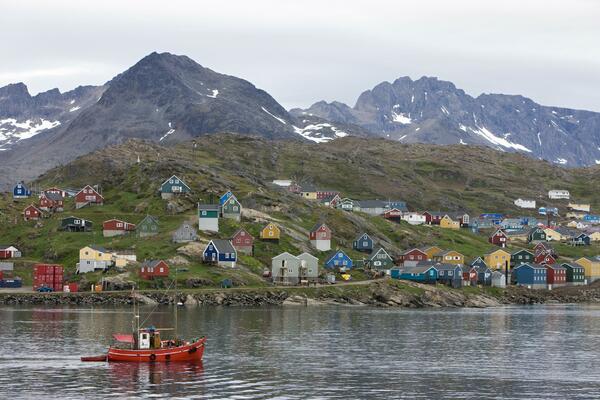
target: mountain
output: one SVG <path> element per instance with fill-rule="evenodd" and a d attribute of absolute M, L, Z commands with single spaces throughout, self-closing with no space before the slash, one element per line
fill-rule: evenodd
<path fill-rule="evenodd" d="M 307 109 L 294 109 L 289 112 L 296 117 L 309 116 L 321 118 L 331 123 L 357 125 L 373 135 L 381 136 L 406 143 L 415 143 L 483 145 L 502 151 L 518 152 L 566 166 L 592 165 L 600 163 L 600 113 L 563 108 L 542 106 L 525 97 L 516 95 L 483 94 L 475 98 L 467 94 L 450 82 L 442 81 L 436 78 L 424 77 L 414 81 L 407 77 L 402 77 L 392 83 L 384 82 L 360 94 L 353 108 L 340 102 L 317 102 Z"/>
<path fill-rule="evenodd" d="M 273 139 L 298 139 L 312 135 L 323 141 L 348 134 L 326 122 L 314 127 L 311 120 L 297 124 L 284 108 L 267 93 L 242 79 L 218 73 L 204 67 L 187 57 L 164 53 L 152 53 L 101 87 L 84 87 L 62 94 L 56 89 L 31 97 L 23 84 L 10 85 L 0 89 L 0 135 L 0 164 L 5 168 L 4 182 L 32 178 L 53 166 L 67 162 L 80 155 L 134 138 L 166 143 L 174 143 L 207 134 L 226 132 L 257 135 Z"/>

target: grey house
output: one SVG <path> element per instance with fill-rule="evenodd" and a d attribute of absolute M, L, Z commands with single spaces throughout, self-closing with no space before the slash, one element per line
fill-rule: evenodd
<path fill-rule="evenodd" d="M 197 233 L 195 227 L 191 223 L 185 222 L 173 233 L 172 241 L 176 243 L 191 242 L 197 240 Z"/>
<path fill-rule="evenodd" d="M 300 260 L 299 277 L 300 282 L 304 281 L 311 282 L 316 282 L 318 279 L 318 258 L 310 254 L 305 252 L 296 257 Z"/>
<path fill-rule="evenodd" d="M 273 283 L 281 285 L 297 285 L 299 282 L 300 259 L 289 253 L 285 252 L 272 258 L 272 266 L 271 271 Z"/>
<path fill-rule="evenodd" d="M 363 200 L 359 201 L 354 201 L 353 206 L 353 211 L 357 211 L 366 213 L 372 215 L 380 215 L 389 210 L 395 208 L 403 212 L 408 212 L 405 202 L 396 200 L 392 201 L 376 200 Z"/>

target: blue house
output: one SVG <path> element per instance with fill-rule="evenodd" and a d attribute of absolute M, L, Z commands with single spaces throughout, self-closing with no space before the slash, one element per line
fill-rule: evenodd
<path fill-rule="evenodd" d="M 491 221 L 493 225 L 499 225 L 503 218 L 504 218 L 503 214 L 497 213 L 482 213 L 484 214 L 480 214 L 479 218 L 483 220 L 489 220 Z"/>
<path fill-rule="evenodd" d="M 569 243 L 576 246 L 589 246 L 591 242 L 591 240 L 589 236 L 585 233 L 579 233 L 579 234 L 571 238 L 570 242 Z"/>
<path fill-rule="evenodd" d="M 403 212 L 408 212 L 408 209 L 405 201 L 391 200 L 386 202 L 386 208 L 391 209 L 397 209 Z"/>
<path fill-rule="evenodd" d="M 235 195 L 230 191 L 228 191 L 220 197 L 219 203 L 222 207 L 224 205 L 227 200 L 231 197 L 235 197 Z"/>
<path fill-rule="evenodd" d="M 438 272 L 438 280 L 442 283 L 450 286 L 455 288 L 462 287 L 462 282 L 463 278 L 462 271 L 463 273 L 461 265 L 449 264 L 436 264 L 435 267 Z"/>
<path fill-rule="evenodd" d="M 191 192 L 190 187 L 182 180 L 175 175 L 174 175 L 168 179 L 161 184 L 160 191 L 162 199 L 167 199 L 171 198 L 177 194 L 182 194 Z"/>
<path fill-rule="evenodd" d="M 335 268 L 342 268 L 351 269 L 353 266 L 353 262 L 351 258 L 346 255 L 344 251 L 338 249 L 325 263 L 325 267 L 330 269 Z"/>
<path fill-rule="evenodd" d="M 373 240 L 367 233 L 363 233 L 360 235 L 354 240 L 353 245 L 353 249 L 358 251 L 370 253 L 374 250 L 373 249 L 374 245 Z"/>
<path fill-rule="evenodd" d="M 529 263 L 525 263 L 514 268 L 512 272 L 512 279 L 515 284 L 534 288 L 547 288 L 547 270 L 545 266 L 539 264 Z"/>
<path fill-rule="evenodd" d="M 23 182 L 19 182 L 14 186 L 13 191 L 13 198 L 16 199 L 27 198 L 31 196 L 31 191 L 27 188 Z"/>
<path fill-rule="evenodd" d="M 236 266 L 237 256 L 237 252 L 229 240 L 217 239 L 212 239 L 207 245 L 203 253 L 203 261 L 207 263 L 213 263 L 221 266 L 234 268 Z"/>
<path fill-rule="evenodd" d="M 584 221 L 592 223 L 600 223 L 600 216 L 596 215 L 586 214 L 583 218 Z"/>
<path fill-rule="evenodd" d="M 478 285 L 487 286 L 491 286 L 492 282 L 492 275 L 493 271 L 484 264 L 482 265 L 473 266 L 472 269 L 476 272 L 477 276 L 477 283 Z"/>
<path fill-rule="evenodd" d="M 438 277 L 438 273 L 437 269 L 433 266 L 426 265 L 426 266 L 407 267 L 402 269 L 398 268 L 392 269 L 390 273 L 392 278 L 395 279 L 407 280 L 422 283 L 436 283 Z"/>
<path fill-rule="evenodd" d="M 471 267 L 479 267 L 484 266 L 482 267 L 487 267 L 487 265 L 484 260 L 480 257 L 475 258 L 470 264 Z"/>

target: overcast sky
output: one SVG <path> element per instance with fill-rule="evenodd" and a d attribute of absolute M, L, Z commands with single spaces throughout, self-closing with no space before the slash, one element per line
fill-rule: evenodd
<path fill-rule="evenodd" d="M 339 100 L 353 105 L 359 94 L 380 82 L 407 75 L 414 79 L 427 75 L 450 81 L 474 96 L 484 93 L 522 94 L 546 105 L 564 106 L 600 111 L 600 0 L 513 0 L 491 1 L 472 0 L 432 1 L 331 0 L 149 1 L 22 1 L 0 0 L 0 85 L 21 81 L 28 85 L 32 94 L 57 87 L 63 92 L 82 84 L 102 84 L 152 51 L 186 54 L 207 68 L 246 79 L 268 92 L 285 107 L 307 106 L 319 100 Z"/>

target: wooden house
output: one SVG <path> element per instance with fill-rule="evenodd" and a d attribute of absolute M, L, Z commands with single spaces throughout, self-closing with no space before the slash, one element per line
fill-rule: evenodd
<path fill-rule="evenodd" d="M 446 214 L 454 221 L 456 221 L 459 223 L 460 227 L 469 227 L 470 223 L 470 215 L 462 211 L 457 211 L 459 212 L 450 212 Z"/>
<path fill-rule="evenodd" d="M 574 261 L 578 264 L 584 268 L 585 276 L 588 284 L 600 279 L 600 260 L 595 257 L 582 257 Z"/>
<path fill-rule="evenodd" d="M 22 257 L 22 253 L 15 246 L 9 245 L 0 245 L 0 259 L 3 259 L 18 258 Z"/>
<path fill-rule="evenodd" d="M 438 281 L 446 285 L 456 288 L 462 287 L 463 276 L 462 273 L 462 267 L 459 265 L 443 263 L 438 263 L 434 266 L 438 272 Z"/>
<path fill-rule="evenodd" d="M 424 215 L 426 220 L 426 224 L 433 225 L 440 225 L 441 221 L 447 214 L 446 213 L 438 212 L 427 211 L 423 212 L 423 216 Z"/>
<path fill-rule="evenodd" d="M 79 261 L 76 266 L 76 273 L 82 273 L 93 272 L 97 270 L 106 270 L 113 265 L 113 253 L 102 247 L 92 245 L 83 247 L 79 252 Z"/>
<path fill-rule="evenodd" d="M 220 206 L 217 204 L 206 204 L 198 203 L 198 222 L 199 230 L 204 231 L 215 232 L 219 232 L 219 218 Z"/>
<path fill-rule="evenodd" d="M 569 202 L 566 208 L 570 211 L 578 211 L 585 212 L 589 213 L 591 210 L 591 206 L 590 204 L 578 203 L 573 203 Z"/>
<path fill-rule="evenodd" d="M 491 285 L 492 287 L 505 288 L 506 286 L 506 275 L 502 272 L 499 270 L 491 272 Z"/>
<path fill-rule="evenodd" d="M 330 228 L 326 224 L 322 223 L 317 223 L 313 227 L 309 233 L 309 239 L 313 247 L 320 251 L 327 251 L 331 250 L 331 241 L 332 233 Z"/>
<path fill-rule="evenodd" d="M 19 199 L 28 198 L 31 196 L 31 192 L 24 183 L 25 182 L 18 182 L 13 188 L 13 198 L 15 199 Z"/>
<path fill-rule="evenodd" d="M 242 206 L 238 200 L 235 195 L 231 195 L 225 200 L 221 206 L 221 216 L 224 218 L 235 219 L 233 220 L 239 221 L 241 220 Z"/>
<path fill-rule="evenodd" d="M 62 212 L 64 209 L 64 198 L 60 195 L 56 193 L 52 192 L 45 192 L 40 195 L 39 204 L 39 209 L 43 211 L 56 212 Z"/>
<path fill-rule="evenodd" d="M 592 224 L 599 224 L 600 222 L 600 215 L 585 214 L 583 218 L 583 221 L 588 222 Z"/>
<path fill-rule="evenodd" d="M 281 235 L 281 231 L 279 227 L 275 224 L 273 223 L 268 223 L 260 232 L 260 239 L 266 241 L 277 241 L 280 239 Z"/>
<path fill-rule="evenodd" d="M 534 253 L 528 250 L 524 249 L 521 249 L 516 251 L 511 254 L 511 265 L 513 268 L 521 264 L 526 263 L 534 263 Z"/>
<path fill-rule="evenodd" d="M 184 194 L 192 192 L 190 188 L 185 182 L 175 175 L 173 175 L 162 183 L 159 190 L 160 194 L 163 199 L 169 199 L 176 195 Z"/>
<path fill-rule="evenodd" d="M 508 237 L 503 229 L 497 229 L 489 238 L 488 240 L 491 244 L 502 247 L 502 248 L 507 247 L 509 241 Z"/>
<path fill-rule="evenodd" d="M 60 230 L 72 232 L 87 232 L 92 230 L 93 223 L 90 221 L 72 216 L 61 219 L 61 223 Z"/>
<path fill-rule="evenodd" d="M 407 251 L 401 254 L 399 258 L 400 263 L 405 267 L 413 267 L 417 265 L 417 263 L 428 260 L 428 255 L 423 250 L 415 248 Z"/>
<path fill-rule="evenodd" d="M 400 222 L 402 219 L 402 215 L 403 215 L 402 211 L 396 208 L 395 208 L 384 211 L 382 215 L 385 219 L 396 222 Z"/>
<path fill-rule="evenodd" d="M 389 201 L 379 200 L 366 200 L 356 201 L 355 204 L 354 211 L 358 211 L 363 212 L 370 215 L 381 215 L 385 212 L 393 209 L 397 209 L 402 213 L 407 212 L 406 203 L 402 201 Z"/>
<path fill-rule="evenodd" d="M 521 218 L 504 218 L 500 223 L 500 228 L 504 230 L 519 230 L 523 228 L 523 222 Z"/>
<path fill-rule="evenodd" d="M 249 254 L 247 255 L 252 255 L 254 251 L 254 239 L 252 235 L 247 231 L 242 228 L 235 232 L 231 239 L 231 243 L 238 253 Z"/>
<path fill-rule="evenodd" d="M 86 185 L 85 187 L 75 194 L 74 198 L 75 204 L 75 208 L 78 209 L 90 205 L 104 205 L 104 197 L 99 193 L 90 185 Z"/>
<path fill-rule="evenodd" d="M 451 229 L 457 230 L 460 229 L 460 222 L 458 221 L 453 220 L 450 216 L 446 215 L 440 220 L 439 224 L 440 228 Z"/>
<path fill-rule="evenodd" d="M 53 187 L 43 190 L 41 194 L 54 194 L 58 195 L 64 199 L 64 198 L 68 197 L 68 195 L 67 191 L 56 187 Z"/>
<path fill-rule="evenodd" d="M 235 196 L 232 191 L 228 191 L 219 197 L 219 205 L 222 206 L 226 201 L 232 197 L 236 197 Z"/>
<path fill-rule="evenodd" d="M 382 248 L 378 248 L 372 253 L 367 262 L 369 268 L 381 271 L 386 271 L 391 269 L 394 265 L 394 261 L 392 257 L 388 254 L 386 250 Z"/>
<path fill-rule="evenodd" d="M 528 240 L 527 238 L 528 243 L 537 243 L 547 241 L 546 234 L 542 228 L 536 226 L 531 229 L 528 234 Z"/>
<path fill-rule="evenodd" d="M 557 228 L 558 229 L 553 229 L 548 227 L 544 229 L 544 233 L 546 234 L 546 240 L 549 241 L 562 241 L 567 240 L 567 236 Z"/>
<path fill-rule="evenodd" d="M 341 201 L 342 200 L 338 193 L 331 195 L 324 198 L 319 201 L 322 206 L 333 208 L 337 208 L 338 205 Z"/>
<path fill-rule="evenodd" d="M 482 257 L 478 257 L 471 261 L 469 265 L 473 267 L 478 266 L 483 266 L 487 268 L 487 264 L 485 262 Z"/>
<path fill-rule="evenodd" d="M 328 269 L 340 268 L 341 269 L 351 269 L 353 266 L 353 260 L 342 250 L 337 250 L 325 260 L 325 267 Z"/>
<path fill-rule="evenodd" d="M 453 250 L 443 251 L 437 253 L 431 258 L 435 262 L 447 264 L 456 265 L 464 264 L 464 255 L 456 251 Z"/>
<path fill-rule="evenodd" d="M 305 252 L 297 256 L 299 263 L 299 280 L 301 284 L 316 283 L 318 280 L 319 273 L 319 269 L 318 265 L 319 261 L 318 258 L 308 253 Z"/>
<path fill-rule="evenodd" d="M 526 263 L 513 268 L 511 276 L 515 284 L 528 287 L 534 289 L 547 288 L 547 268 L 543 265 L 532 263 L 533 264 Z"/>
<path fill-rule="evenodd" d="M 210 263 L 225 267 L 235 268 L 237 259 L 237 252 L 229 240 L 217 239 L 212 239 L 207 245 L 203 253 L 203 261 L 206 263 Z"/>
<path fill-rule="evenodd" d="M 327 197 L 333 196 L 340 193 L 336 190 L 324 189 L 318 189 L 312 185 L 308 184 L 302 184 L 300 195 L 304 198 L 311 200 L 321 200 Z"/>
<path fill-rule="evenodd" d="M 152 280 L 156 278 L 165 278 L 169 276 L 169 266 L 165 261 L 161 260 L 147 260 L 142 263 L 140 267 L 139 275 L 141 279 L 148 280 Z"/>
<path fill-rule="evenodd" d="M 44 215 L 42 211 L 33 204 L 31 204 L 25 208 L 23 212 L 23 216 L 25 221 L 34 220 L 38 220 L 44 217 Z"/>
<path fill-rule="evenodd" d="M 354 250 L 363 252 L 370 253 L 372 252 L 374 246 L 374 242 L 372 238 L 366 233 L 363 233 L 357 237 L 353 242 L 353 248 Z"/>
<path fill-rule="evenodd" d="M 159 223 L 156 217 L 150 215 L 146 215 L 142 221 L 137 224 L 136 232 L 138 237 L 149 237 L 157 235 L 159 232 Z"/>
<path fill-rule="evenodd" d="M 519 241 L 526 242 L 528 238 L 529 230 L 527 229 L 517 229 L 519 230 L 514 230 L 504 231 L 504 232 L 507 237 L 509 242 L 514 241 Z"/>
<path fill-rule="evenodd" d="M 472 266 L 472 269 L 476 272 L 477 276 L 477 283 L 478 285 L 487 286 L 491 286 L 492 284 L 492 275 L 493 271 L 484 264 L 482 265 L 478 265 Z"/>
<path fill-rule="evenodd" d="M 558 255 L 554 247 L 547 242 L 538 242 L 534 247 L 534 253 L 535 255 L 539 255 L 540 253 L 544 253 L 552 255 L 554 258 L 558 258 Z"/>
<path fill-rule="evenodd" d="M 550 190 L 548 193 L 548 197 L 551 199 L 570 199 L 570 194 L 568 190 Z"/>
<path fill-rule="evenodd" d="M 565 268 L 566 272 L 566 283 L 572 285 L 583 285 L 585 282 L 585 268 L 577 263 L 562 263 L 561 266 Z"/>
<path fill-rule="evenodd" d="M 462 272 L 463 278 L 463 285 L 474 286 L 478 285 L 477 284 L 477 271 L 475 268 L 468 265 L 461 265 Z"/>
<path fill-rule="evenodd" d="M 438 279 L 438 272 L 435 266 L 426 265 L 424 266 L 418 266 L 399 268 L 393 268 L 390 272 L 391 277 L 394 279 L 398 279 L 412 281 L 420 283 L 426 283 L 435 284 Z"/>
<path fill-rule="evenodd" d="M 502 249 L 496 249 L 498 250 L 493 250 L 485 254 L 484 257 L 485 264 L 490 268 L 494 270 L 500 269 L 504 270 L 507 265 L 509 265 L 511 255 L 506 251 Z"/>
<path fill-rule="evenodd" d="M 185 222 L 172 234 L 172 240 L 174 243 L 178 243 L 191 242 L 197 240 L 197 233 L 195 227 L 191 223 Z"/>
<path fill-rule="evenodd" d="M 557 264 L 551 265 L 546 265 L 547 271 L 546 275 L 547 279 L 547 284 L 553 287 L 558 287 L 566 285 L 566 268 L 561 265 Z"/>
<path fill-rule="evenodd" d="M 405 221 L 411 225 L 421 225 L 426 223 L 426 219 L 425 215 L 422 214 L 417 212 L 410 212 L 408 213 L 403 213 L 402 218 Z"/>
<path fill-rule="evenodd" d="M 591 243 L 591 238 L 585 233 L 582 232 L 574 236 L 569 240 L 569 244 L 573 245 L 574 246 L 589 246 Z"/>
<path fill-rule="evenodd" d="M 291 285 L 306 284 L 318 281 L 318 259 L 307 253 L 303 253 L 298 256 L 285 252 L 272 258 L 271 275 L 274 284 L 283 285 Z"/>
<path fill-rule="evenodd" d="M 530 200 L 518 198 L 514 202 L 514 204 L 518 207 L 528 209 L 535 209 L 536 207 L 536 201 L 534 200 Z"/>
<path fill-rule="evenodd" d="M 556 258 L 551 255 L 552 254 L 546 253 L 539 253 L 535 255 L 534 254 L 534 258 L 533 262 L 537 264 L 551 265 L 555 263 L 556 263 Z"/>
<path fill-rule="evenodd" d="M 350 212 L 354 210 L 354 200 L 353 200 L 349 198 L 343 198 L 336 204 L 336 208 L 344 211 L 348 211 Z"/>
<path fill-rule="evenodd" d="M 110 219 L 103 222 L 103 237 L 110 237 L 122 235 L 125 235 L 131 232 L 135 231 L 137 225 L 130 223 L 117 219 Z"/>
<path fill-rule="evenodd" d="M 437 254 L 444 251 L 443 249 L 437 246 L 431 246 L 427 247 L 420 248 L 427 256 L 427 260 L 433 260 L 433 257 Z"/>
<path fill-rule="evenodd" d="M 595 242 L 600 241 L 600 231 L 593 231 L 595 232 L 590 232 L 588 236 L 589 236 L 591 241 Z"/>

